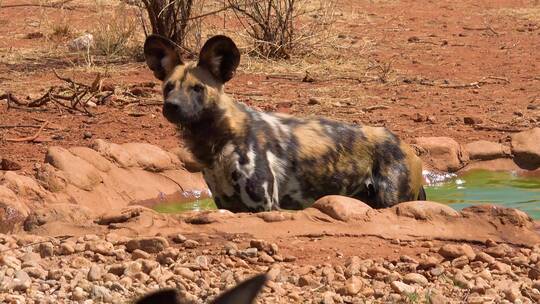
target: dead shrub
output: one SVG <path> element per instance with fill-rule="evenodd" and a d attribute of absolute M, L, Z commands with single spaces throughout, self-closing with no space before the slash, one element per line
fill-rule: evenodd
<path fill-rule="evenodd" d="M 172 40 L 179 46 L 181 50 L 190 55 L 195 54 L 194 50 L 200 47 L 201 41 L 202 22 L 200 16 L 202 13 L 205 5 L 205 1 L 181 0 L 140 0 L 140 7 L 145 10 L 149 21 L 152 33 L 164 36 Z M 146 25 L 142 17 L 144 29 L 146 33 Z"/>
<path fill-rule="evenodd" d="M 121 3 L 111 9 L 108 7 L 103 7 L 100 13 L 100 19 L 92 33 L 94 37 L 94 52 L 98 55 L 105 56 L 109 61 L 124 57 L 136 58 L 141 56 L 141 41 L 137 40 L 138 22 L 135 17 L 135 11 L 123 3 Z"/>
<path fill-rule="evenodd" d="M 289 59 L 292 53 L 300 54 L 315 44 L 316 39 L 331 23 L 330 19 L 333 19 L 333 11 L 335 3 L 331 1 L 295 0 L 227 0 L 229 4 L 242 24 L 251 43 L 252 47 L 249 53 L 268 58 L 276 58 Z"/>

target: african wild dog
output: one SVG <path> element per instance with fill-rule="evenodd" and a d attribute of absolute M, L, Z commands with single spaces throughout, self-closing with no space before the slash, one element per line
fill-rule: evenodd
<path fill-rule="evenodd" d="M 268 279 L 268 275 L 262 274 L 253 277 L 243 282 L 218 296 L 219 297 L 208 303 L 215 304 L 248 304 L 253 303 L 258 294 L 264 286 Z M 191 301 L 184 300 L 176 289 L 162 289 L 144 296 L 136 301 L 135 304 L 176 304 L 191 303 Z"/>
<path fill-rule="evenodd" d="M 232 78 L 240 60 L 240 53 L 233 41 L 225 36 L 214 36 L 206 42 L 200 52 L 198 62 L 183 63 L 172 41 L 154 34 L 146 39 L 144 50 L 147 64 L 157 78 L 163 81 L 163 93 L 164 97 L 163 114 L 171 122 L 177 125 L 188 147 L 204 168 L 203 174 L 219 208 L 235 211 L 261 211 L 282 209 L 302 209 L 308 207 L 317 199 L 325 195 L 336 194 L 357 198 L 376 208 L 388 207 L 404 201 L 426 199 L 422 185 L 421 162 L 410 147 L 385 128 L 380 127 L 356 126 L 321 118 L 302 119 L 280 114 L 273 114 L 256 111 L 232 100 L 224 91 L 224 84 Z"/>

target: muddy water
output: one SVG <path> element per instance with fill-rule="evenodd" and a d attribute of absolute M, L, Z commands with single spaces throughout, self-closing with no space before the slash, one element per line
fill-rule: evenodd
<path fill-rule="evenodd" d="M 540 177 L 526 177 L 507 172 L 472 171 L 460 176 L 449 174 L 441 175 L 428 172 L 423 173 L 427 181 L 426 191 L 429 200 L 448 204 L 458 210 L 471 205 L 488 203 L 521 209 L 536 219 L 540 219 Z M 186 198 L 178 202 L 158 204 L 152 207 L 155 211 L 166 213 L 176 213 L 195 210 L 206 210 L 217 209 L 214 202 L 209 196 L 196 195 L 186 195 Z"/>
<path fill-rule="evenodd" d="M 471 205 L 489 203 L 515 208 L 525 211 L 532 217 L 536 219 L 540 219 L 540 177 L 532 177 L 520 176 L 510 172 L 472 171 L 459 176 L 446 176 L 446 180 L 442 179 L 438 181 L 434 181 L 426 187 L 427 196 L 429 200 L 448 204 L 458 210 Z"/>

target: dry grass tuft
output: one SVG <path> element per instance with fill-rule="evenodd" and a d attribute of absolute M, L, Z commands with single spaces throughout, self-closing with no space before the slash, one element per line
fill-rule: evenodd
<path fill-rule="evenodd" d="M 107 62 L 112 62 L 127 58 L 139 60 L 142 59 L 142 43 L 143 39 L 139 22 L 135 17 L 135 8 L 122 3 L 110 6 L 103 4 L 97 5 L 98 9 L 98 21 L 95 29 L 91 32 L 94 37 L 95 44 L 93 54 L 100 56 L 104 56 Z"/>

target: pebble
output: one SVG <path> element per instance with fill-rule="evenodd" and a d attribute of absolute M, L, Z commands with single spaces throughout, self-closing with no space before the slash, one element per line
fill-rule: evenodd
<path fill-rule="evenodd" d="M 452 267 L 457 268 L 463 268 L 465 265 L 469 264 L 469 259 L 467 256 L 463 255 L 463 256 L 458 257 L 454 259 L 453 259 L 451 263 Z"/>
<path fill-rule="evenodd" d="M 28 289 L 30 287 L 31 283 L 31 279 L 29 275 L 23 270 L 19 270 L 15 273 L 15 277 L 11 282 L 11 286 L 10 284 L 9 289 L 16 291 L 24 291 Z"/>
<path fill-rule="evenodd" d="M 470 260 L 475 260 L 473 259 L 477 256 L 476 255 L 473 249 L 469 245 L 465 244 L 446 244 L 440 248 L 438 253 L 442 256 L 447 259 L 452 259 L 457 258 L 464 255 Z"/>
<path fill-rule="evenodd" d="M 93 264 L 90 268 L 87 275 L 87 279 L 90 281 L 97 281 L 101 279 L 102 275 L 102 267 L 97 264 Z"/>
<path fill-rule="evenodd" d="M 70 255 L 74 253 L 75 253 L 75 243 L 70 241 L 66 241 L 60 245 L 59 252 L 62 255 Z"/>
<path fill-rule="evenodd" d="M 187 241 L 183 242 L 183 246 L 188 249 L 193 249 L 199 246 L 200 245 L 199 242 L 198 242 L 194 240 L 185 240 Z"/>
<path fill-rule="evenodd" d="M 139 249 L 135 249 L 132 253 L 132 259 L 136 260 L 139 259 L 148 259 L 152 256 L 150 254 L 144 251 Z"/>
<path fill-rule="evenodd" d="M 187 239 L 184 235 L 180 234 L 176 234 L 171 237 L 172 241 L 178 244 L 184 243 Z"/>
<path fill-rule="evenodd" d="M 158 253 L 162 251 L 169 246 L 168 242 L 165 238 L 161 237 L 144 237 L 140 238 L 136 238 L 131 240 L 127 242 L 126 246 L 127 252 L 132 252 L 137 249 L 139 249 L 148 253 Z"/>
<path fill-rule="evenodd" d="M 391 287 L 392 289 L 400 294 L 411 294 L 415 292 L 416 291 L 414 287 L 404 283 L 400 281 L 394 281 L 391 283 Z"/>
<path fill-rule="evenodd" d="M 338 294 L 353 296 L 359 293 L 363 286 L 363 284 L 361 280 L 357 277 L 351 277 L 346 281 L 344 286 L 338 290 Z"/>
<path fill-rule="evenodd" d="M 93 136 L 92 132 L 88 131 L 85 131 L 83 134 L 83 139 L 91 139 Z"/>
<path fill-rule="evenodd" d="M 495 258 L 488 254 L 484 252 L 479 252 L 476 257 L 476 260 L 484 262 L 490 264 L 495 262 L 496 260 Z"/>
<path fill-rule="evenodd" d="M 86 294 L 83 289 L 79 287 L 75 287 L 72 293 L 72 300 L 77 301 L 81 301 L 85 299 L 86 298 Z"/>
<path fill-rule="evenodd" d="M 47 242 L 45 243 L 41 243 L 39 246 L 39 251 L 42 258 L 54 256 L 54 247 L 52 243 L 51 242 Z"/>
<path fill-rule="evenodd" d="M 403 281 L 406 283 L 424 285 L 428 284 L 428 281 L 426 277 L 421 274 L 417 273 L 408 273 L 403 277 Z"/>

